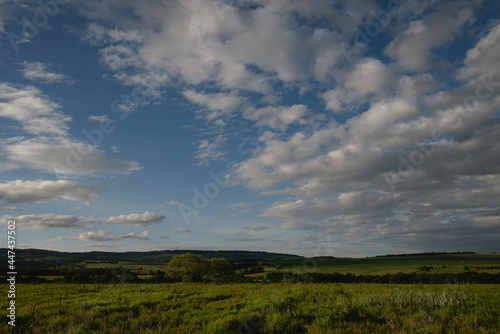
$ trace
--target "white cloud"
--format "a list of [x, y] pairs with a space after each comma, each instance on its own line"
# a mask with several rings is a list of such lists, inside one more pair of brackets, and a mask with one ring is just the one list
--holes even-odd
[[[11, 170], [22, 167], [33, 169], [55, 174], [70, 175], [93, 175], [101, 173], [108, 173], [112, 174], [121, 173], [125, 174], [142, 168], [134, 161], [120, 160], [114, 157], [106, 157], [103, 151], [94, 146], [73, 140], [68, 133], [69, 128], [66, 123], [72, 119], [60, 112], [61, 106], [50, 99], [34, 86], [17, 86], [6, 83], [0, 83], [0, 117], [8, 118], [18, 122], [22, 125], [23, 130], [32, 136], [31, 138], [23, 137], [13, 137], [0, 143], [4, 151], [3, 155], [9, 159], [2, 166], [0, 170]], [[95, 135], [91, 133], [92, 141], [96, 140]]]
[[377, 59], [371, 58], [366, 58], [358, 63], [344, 84], [347, 88], [356, 90], [359, 96], [363, 96], [369, 94], [377, 93], [385, 89], [385, 87], [393, 81], [393, 75], [392, 71]]
[[392, 87], [396, 80], [395, 74], [385, 65], [379, 59], [370, 58], [366, 58], [359, 61], [351, 72], [347, 76], [344, 83], [332, 90], [325, 92], [322, 96], [326, 103], [326, 108], [336, 112], [346, 110], [357, 109], [366, 99], [368, 95], [373, 100], [390, 95], [392, 92]]
[[[245, 3], [235, 3], [231, 6], [226, 4], [222, 21], [212, 1], [188, 0], [180, 2], [124, 1], [109, 0], [100, 2], [90, 1], [84, 4], [87, 16], [94, 21], [84, 34], [84, 39], [95, 45], [101, 45], [102, 62], [112, 70], [122, 74], [133, 72], [140, 75], [146, 67], [156, 67], [179, 79], [189, 86], [211, 81], [225, 89], [269, 93], [274, 80], [292, 82], [314, 76], [322, 80], [328, 78], [342, 56], [338, 43], [352, 37], [354, 28], [370, 15], [378, 6], [369, 1], [342, 1], [333, 6], [330, 1], [300, 2], [287, 3], [280, 1], [261, 1], [256, 9], [250, 10]], [[309, 22], [320, 22], [326, 19], [332, 24], [330, 28], [311, 28]], [[303, 21], [296, 20], [297, 16]]]
[[190, 232], [190, 230], [184, 228], [178, 227], [176, 228], [172, 228], [172, 230], [173, 232], [186, 233]]
[[282, 107], [284, 106], [275, 107], [271, 106], [263, 108], [256, 109], [252, 107], [249, 108], [244, 111], [243, 116], [246, 119], [256, 121], [256, 126], [265, 127], [269, 127], [275, 129], [279, 129], [283, 131], [290, 125], [294, 123], [305, 124], [304, 117], [310, 114], [307, 106], [298, 104], [300, 105], [294, 105], [290, 107]]
[[88, 185], [73, 181], [64, 180], [52, 181], [45, 181], [41, 180], [33, 181], [26, 181], [18, 180], [0, 184], [0, 200], [10, 203], [27, 203], [32, 204], [50, 202], [55, 200], [59, 197], [65, 199], [76, 201], [88, 201], [93, 199], [107, 189], [103, 184], [92, 184]]
[[264, 239], [258, 237], [254, 237], [253, 235], [248, 232], [237, 232], [236, 234], [235, 232], [235, 237], [226, 239], [227, 240], [241, 242], [245, 242], [260, 241]]
[[172, 206], [184, 205], [182, 204], [184, 203], [177, 201], [171, 201], [173, 200], [163, 203], [165, 204], [160, 204], [159, 207]]
[[149, 232], [147, 231], [142, 231], [144, 232], [136, 233], [130, 233], [123, 235], [116, 236], [114, 240], [149, 240]]
[[0, 16], [0, 33], [5, 33], [5, 29], [4, 26], [5, 22], [3, 21], [5, 21], [4, 16], [3, 18], [1, 13]]
[[89, 120], [94, 121], [106, 123], [111, 122], [111, 121], [108, 116], [109, 115], [98, 115], [100, 116], [94, 115], [92, 115], [88, 117]]
[[[475, 20], [473, 9], [482, 4], [478, 1], [416, 1], [403, 5], [379, 37], [347, 64], [339, 47], [342, 41], [354, 45], [356, 28], [363, 28], [381, 8], [381, 2], [355, 0], [332, 2], [328, 0], [306, 1], [269, 0], [253, 2], [231, 2], [223, 13], [215, 11], [212, 1], [193, 0], [177, 1], [90, 0], [82, 4], [82, 10], [92, 22], [82, 38], [99, 48], [100, 61], [111, 73], [106, 76], [126, 85], [142, 85], [156, 75], [153, 97], [160, 98], [162, 89], [171, 84], [189, 103], [198, 105], [197, 118], [216, 124], [196, 144], [196, 154], [201, 164], [226, 157], [227, 144], [232, 138], [225, 129], [243, 119], [253, 121], [257, 126], [278, 129], [283, 132], [262, 134], [252, 156], [240, 163], [237, 170], [240, 183], [265, 195], [290, 196], [268, 206], [261, 215], [278, 220], [279, 228], [336, 236], [338, 241], [362, 240], [371, 246], [387, 240], [403, 245], [411, 239], [430, 244], [424, 237], [427, 232], [444, 237], [478, 228], [493, 231], [498, 221], [498, 185], [499, 163], [498, 90], [495, 84], [490, 98], [476, 101], [468, 117], [463, 117], [465, 98], [477, 96], [475, 79], [485, 74], [498, 75], [500, 24], [487, 32], [467, 54], [461, 70], [453, 73], [457, 52], [450, 63], [438, 56], [456, 48], [447, 49]], [[47, 161], [60, 153], [61, 142], [19, 139], [4, 144], [9, 165], [2, 170], [12, 169], [12, 163], [47, 171]], [[388, 191], [384, 176], [397, 172], [401, 156], [407, 158], [424, 144], [435, 150], [411, 175], [395, 185], [394, 192]], [[138, 163], [108, 160], [101, 151], [96, 151], [91, 167], [84, 162], [74, 170], [76, 175], [94, 175], [102, 172], [125, 173], [139, 168]], [[31, 97], [31, 115], [46, 108], [45, 118], [69, 121], [56, 115], [60, 106], [32, 87], [10, 87], [24, 91], [23, 96]], [[9, 96], [2, 99], [7, 105], [1, 111], [33, 134], [38, 126], [28, 127], [28, 119], [40, 119], [43, 115], [28, 116], [16, 96]], [[314, 96], [322, 96], [329, 112], [319, 116], [321, 106], [292, 104], [311, 102]], [[229, 240], [242, 241], [260, 240], [247, 231]], [[46, 124], [43, 135], [65, 135], [67, 129], [58, 132]], [[292, 237], [289, 241], [306, 241], [317, 237], [308, 234]], [[106, 231], [92, 237], [106, 240], [114, 237]], [[442, 129], [443, 136], [432, 139], [432, 131]], [[286, 98], [292, 106], [278, 106], [278, 101]], [[249, 210], [248, 205], [234, 205], [236, 210]], [[258, 232], [262, 227], [254, 225], [244, 229]], [[377, 51], [385, 46], [385, 57], [378, 57]], [[450, 85], [446, 76], [461, 80]], [[61, 153], [58, 162], [68, 158]], [[72, 140], [69, 148], [78, 149]]]
[[224, 148], [227, 138], [224, 134], [220, 133], [220, 134], [213, 136], [209, 139], [203, 139], [198, 142], [198, 146], [195, 154], [196, 154], [195, 158], [199, 161], [198, 165], [208, 165], [212, 161], [220, 159], [224, 157], [227, 153]]
[[66, 124], [71, 118], [59, 112], [60, 105], [52, 101], [38, 89], [31, 86], [20, 87], [5, 83], [0, 83], [0, 117], [5, 117], [20, 122], [27, 133], [38, 135], [56, 135], [63, 136], [67, 134], [68, 128]]
[[112, 240], [112, 238], [111, 231], [107, 230], [103, 230], [99, 231], [92, 231], [84, 233], [79, 235], [78, 239], [80, 240], [87, 241], [108, 241]]
[[21, 209], [17, 207], [10, 206], [6, 206], [0, 205], [0, 210], [3, 211], [20, 211]]
[[111, 29], [95, 23], [90, 23], [87, 28], [86, 32], [82, 37], [83, 40], [88, 42], [93, 45], [100, 45], [109, 43], [128, 42], [132, 42], [136, 43], [140, 42], [144, 39], [137, 30], [131, 30], [127, 31], [119, 30], [115, 28]]
[[210, 110], [204, 117], [209, 121], [214, 121], [221, 118], [226, 118], [231, 116], [242, 102], [242, 98], [236, 96], [231, 94], [222, 93], [210, 94], [205, 94], [199, 93], [193, 90], [187, 90], [182, 93], [186, 98], [192, 102], [207, 108]]
[[50, 64], [46, 64], [39, 62], [35, 62], [25, 61], [21, 64], [23, 67], [22, 73], [24, 78], [30, 80], [46, 84], [63, 83], [71, 85], [74, 81], [69, 77], [61, 73], [57, 73], [50, 70]]
[[305, 234], [306, 235], [299, 235], [291, 237], [290, 238], [289, 240], [295, 242], [311, 241], [315, 241], [318, 240], [318, 237], [313, 235], [309, 235]]
[[3, 220], [14, 218], [19, 225], [24, 228], [32, 230], [40, 230], [45, 228], [68, 229], [86, 229], [90, 228], [90, 224], [96, 223], [96, 219], [92, 218], [82, 217], [77, 217], [69, 215], [58, 215], [51, 213], [47, 214], [37, 214], [23, 215], [15, 217], [7, 216], [2, 217]]
[[142, 227], [154, 224], [157, 224], [163, 221], [167, 217], [154, 213], [146, 212], [142, 214], [138, 214], [122, 215], [115, 217], [109, 217], [101, 220], [101, 224], [113, 224], [111, 225], [121, 224], [139, 227]]
[[391, 58], [396, 59], [401, 70], [406, 71], [425, 71], [431, 67], [434, 55], [431, 50], [455, 39], [466, 25], [471, 24], [475, 21], [475, 16], [472, 10], [468, 8], [463, 8], [464, 2], [455, 3], [448, 2], [441, 5], [437, 11], [427, 15], [422, 19], [410, 22], [409, 27], [404, 31], [397, 35], [395, 39], [386, 47], [385, 51]]
[[266, 226], [253, 225], [251, 226], [244, 227], [244, 229], [250, 230], [255, 232], [269, 229], [272, 227], [265, 225]]
[[73, 237], [65, 236], [56, 236], [58, 237], [51, 238], [46, 240], [46, 242], [56, 242], [65, 240], [69, 240], [74, 239]]
[[500, 24], [498, 24], [490, 30], [488, 34], [480, 39], [475, 46], [475, 47], [467, 51], [466, 59], [464, 60], [465, 66], [458, 74], [458, 79], [465, 80], [478, 76], [485, 75], [494, 75], [497, 82], [498, 80], [500, 69]]
[[241, 202], [237, 202], [239, 203], [235, 203], [228, 206], [237, 212], [236, 213], [232, 213], [231, 216], [235, 216], [240, 215], [244, 213], [248, 212], [252, 209], [252, 205], [251, 203]]
[[78, 239], [84, 241], [96, 241], [101, 242], [114, 241], [129, 240], [133, 240], [142, 241], [149, 240], [149, 235], [148, 231], [144, 231], [140, 233], [131, 233], [117, 236], [113, 236], [111, 231], [107, 230], [102, 230], [98, 231], [92, 231], [84, 233], [79, 235]]
[[6, 155], [12, 163], [22, 167], [43, 171], [48, 173], [64, 175], [93, 175], [102, 173], [115, 174], [127, 174], [141, 169], [138, 163], [134, 161], [120, 160], [114, 157], [107, 157], [104, 152], [96, 147], [82, 143], [74, 142], [66, 139], [52, 140], [31, 139], [10, 144], [5, 146]]

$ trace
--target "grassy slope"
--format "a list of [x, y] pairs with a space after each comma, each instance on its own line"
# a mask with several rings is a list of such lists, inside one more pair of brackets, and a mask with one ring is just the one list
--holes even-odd
[[[500, 333], [500, 285], [394, 285], [372, 284], [249, 284], [222, 285], [177, 283], [157, 285], [75, 285], [65, 284], [43, 285], [18, 285], [16, 296], [17, 314], [16, 333], [25, 333], [222, 333], [410, 333]], [[0, 332], [7, 333], [11, 330], [3, 320], [0, 324]], [[0, 301], [0, 306], [5, 310], [7, 303], [5, 298]]]

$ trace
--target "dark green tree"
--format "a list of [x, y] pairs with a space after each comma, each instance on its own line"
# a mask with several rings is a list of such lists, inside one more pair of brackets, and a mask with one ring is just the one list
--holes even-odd
[[211, 281], [218, 283], [227, 283], [235, 280], [236, 275], [234, 270], [230, 262], [223, 258], [212, 258], [209, 262], [209, 269], [206, 278]]
[[168, 269], [175, 272], [182, 272], [182, 281], [187, 282], [197, 282], [202, 281], [204, 276], [208, 273], [209, 265], [208, 261], [204, 260], [197, 256], [190, 253], [185, 254], [173, 256], [171, 260], [168, 264]]

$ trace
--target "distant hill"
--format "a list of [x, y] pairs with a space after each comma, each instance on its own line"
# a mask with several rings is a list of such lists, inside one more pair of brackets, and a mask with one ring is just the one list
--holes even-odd
[[[190, 250], [169, 250], [138, 252], [102, 252], [98, 251], [86, 252], [63, 252], [39, 249], [16, 249], [16, 264], [20, 267], [34, 267], [50, 263], [54, 264], [88, 262], [128, 262], [146, 264], [167, 264], [174, 255], [191, 253], [207, 259], [215, 257], [220, 258], [224, 258], [230, 261], [252, 260], [269, 261], [296, 260], [305, 258], [297, 255], [264, 252], [262, 251], [232, 251], [228, 250], [220, 251]], [[2, 253], [7, 253], [7, 248], [1, 248]]]

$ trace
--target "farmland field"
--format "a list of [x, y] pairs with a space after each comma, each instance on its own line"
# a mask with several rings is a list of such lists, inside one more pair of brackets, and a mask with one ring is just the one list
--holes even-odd
[[[466, 265], [479, 272], [483, 272], [496, 273], [500, 272], [500, 255], [496, 254], [447, 254], [445, 255], [398, 256], [392, 257], [388, 256], [384, 257], [360, 258], [320, 258], [313, 262], [309, 259], [280, 261], [275, 261], [275, 263], [298, 272], [322, 272], [329, 273], [333, 272], [344, 273], [350, 273], [360, 275], [375, 275], [392, 274], [400, 272], [407, 273], [417, 272], [419, 267], [424, 266], [432, 266], [431, 273], [459, 273], [464, 271], [464, 266]], [[485, 267], [497, 267], [494, 269], [485, 269]]]
[[[354, 284], [231, 284], [221, 285], [202, 283], [174, 283], [170, 284], [18, 284], [16, 294], [16, 324], [14, 331], [4, 319], [0, 326], [0, 332], [31, 333], [370, 333], [496, 333], [500, 332], [500, 285], [442, 284], [438, 285]], [[6, 301], [2, 299], [1, 306], [5, 311]]]
[[[387, 257], [357, 258], [336, 258], [300, 259], [276, 261], [270, 261], [272, 265], [263, 265], [264, 272], [272, 272], [277, 271], [276, 267], [279, 266], [296, 273], [312, 272], [331, 273], [335, 272], [340, 273], [350, 273], [358, 275], [373, 275], [394, 274], [399, 272], [406, 273], [418, 272], [418, 268], [424, 266], [432, 266], [431, 273], [459, 273], [464, 271], [464, 265], [468, 265], [472, 269], [479, 272], [494, 273], [500, 272], [500, 255], [496, 254], [450, 254], [447, 255], [409, 256]], [[145, 272], [149, 270], [167, 270], [167, 265], [150, 265], [138, 263], [127, 262], [109, 263], [104, 262], [102, 263], [80, 263], [87, 268], [123, 268]], [[497, 267], [494, 269], [484, 269], [487, 267]], [[254, 276], [263, 275], [261, 273], [248, 276]]]

